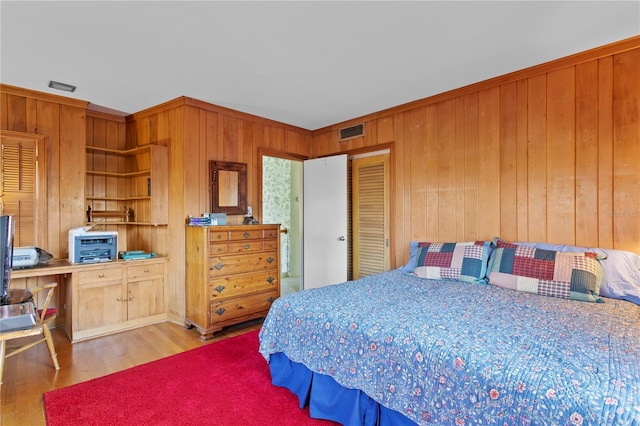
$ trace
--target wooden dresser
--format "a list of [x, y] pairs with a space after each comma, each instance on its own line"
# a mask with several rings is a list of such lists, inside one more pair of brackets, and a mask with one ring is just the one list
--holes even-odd
[[214, 333], [226, 326], [265, 316], [274, 300], [280, 296], [280, 275], [279, 224], [270, 225], [212, 226], [186, 226], [186, 315], [185, 322], [187, 326], [195, 326], [201, 334], [201, 340], [211, 339]]

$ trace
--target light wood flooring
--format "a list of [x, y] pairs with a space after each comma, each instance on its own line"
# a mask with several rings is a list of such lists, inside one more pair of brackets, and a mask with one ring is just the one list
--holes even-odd
[[35, 347], [7, 359], [5, 363], [3, 382], [1, 389], [0, 426], [37, 426], [46, 424], [43, 403], [43, 394], [49, 391], [92, 379], [172, 355], [204, 345], [260, 328], [263, 319], [259, 319], [242, 324], [228, 327], [215, 334], [214, 338], [206, 342], [199, 341], [199, 332], [170, 322], [166, 322], [72, 344], [62, 328], [53, 329], [53, 334], [60, 367], [58, 372], [54, 371], [45, 343], [39, 344]]

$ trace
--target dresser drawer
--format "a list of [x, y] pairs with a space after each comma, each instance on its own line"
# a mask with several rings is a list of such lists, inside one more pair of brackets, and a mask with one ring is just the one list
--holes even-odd
[[210, 321], [212, 325], [217, 322], [228, 321], [237, 318], [261, 312], [267, 313], [270, 308], [272, 303], [278, 298], [278, 291], [275, 290], [236, 298], [231, 298], [218, 301], [214, 301], [210, 303]]
[[278, 269], [278, 258], [276, 252], [261, 252], [253, 254], [244, 254], [221, 256], [215, 256], [210, 258], [210, 277], [214, 278], [234, 274], [274, 269]]
[[153, 278], [164, 277], [164, 265], [159, 263], [153, 263], [155, 264], [137, 265], [129, 265], [127, 269], [127, 277], [129, 281], [151, 279]]
[[265, 229], [263, 233], [263, 237], [266, 239], [273, 239], [278, 238], [280, 234], [279, 229]]
[[275, 289], [278, 289], [279, 281], [277, 275], [277, 270], [273, 270], [268, 272], [249, 274], [245, 274], [213, 279], [210, 283], [210, 296], [211, 300], [219, 300], [225, 298]]
[[276, 250], [278, 249], [278, 245], [279, 241], [275, 239], [267, 239], [265, 238], [263, 245], [265, 251]]
[[261, 228], [256, 230], [247, 230], [229, 231], [229, 239], [233, 241], [236, 240], [263, 239], [263, 232]]
[[213, 229], [209, 229], [209, 242], [212, 243], [220, 242], [229, 240], [228, 239], [228, 232], [226, 231], [222, 231]]
[[80, 285], [85, 284], [93, 284], [102, 282], [121, 281], [123, 276], [123, 272], [122, 267], [119, 266], [115, 267], [108, 267], [97, 269], [82, 271], [78, 273], [78, 281]]
[[218, 255], [225, 254], [229, 252], [229, 244], [227, 243], [216, 243], [214, 244], [210, 244], [210, 255], [213, 256]]
[[259, 251], [263, 251], [263, 240], [248, 240], [250, 241], [235, 242], [229, 243], [230, 253], [242, 253]]

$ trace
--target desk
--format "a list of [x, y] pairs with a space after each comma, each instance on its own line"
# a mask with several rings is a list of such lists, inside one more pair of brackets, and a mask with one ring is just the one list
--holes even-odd
[[11, 271], [11, 281], [51, 276], [58, 280], [59, 293], [56, 306], [58, 310], [59, 318], [63, 316], [65, 330], [72, 343], [91, 338], [167, 320], [166, 295], [167, 267], [168, 257], [158, 257], [150, 259], [118, 260], [110, 262], [85, 264], [73, 264], [63, 259], [53, 259], [43, 264], [31, 268], [15, 269]]
[[[71, 325], [72, 321], [71, 312], [70, 294], [71, 276], [77, 269], [79, 265], [72, 264], [65, 259], [53, 259], [45, 263], [28, 268], [11, 269], [11, 281], [23, 279], [25, 280], [24, 288], [33, 288], [34, 286], [27, 283], [27, 279], [52, 276], [58, 284], [58, 294], [52, 306], [58, 307], [58, 316], [64, 323], [67, 334], [71, 340], [71, 333], [70, 328], [66, 325]], [[17, 288], [13, 285], [9, 286], [13, 288]]]
[[49, 262], [28, 268], [11, 269], [11, 279], [28, 278], [53, 275], [63, 275], [74, 272], [78, 266], [83, 266], [73, 264], [63, 259], [51, 259]]

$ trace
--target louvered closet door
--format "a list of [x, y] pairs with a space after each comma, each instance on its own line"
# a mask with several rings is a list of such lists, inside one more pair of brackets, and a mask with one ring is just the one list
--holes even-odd
[[360, 158], [352, 158], [352, 177], [353, 251], [353, 275], [354, 279], [382, 272], [390, 269], [389, 225], [389, 195], [388, 184], [389, 154]]
[[38, 219], [39, 201], [38, 193], [42, 184], [38, 182], [39, 175], [38, 170], [38, 158], [39, 144], [44, 140], [36, 135], [23, 136], [9, 132], [2, 132], [2, 175], [0, 185], [0, 205], [3, 215], [13, 215], [15, 223], [14, 247], [37, 245], [38, 226], [42, 221]]

